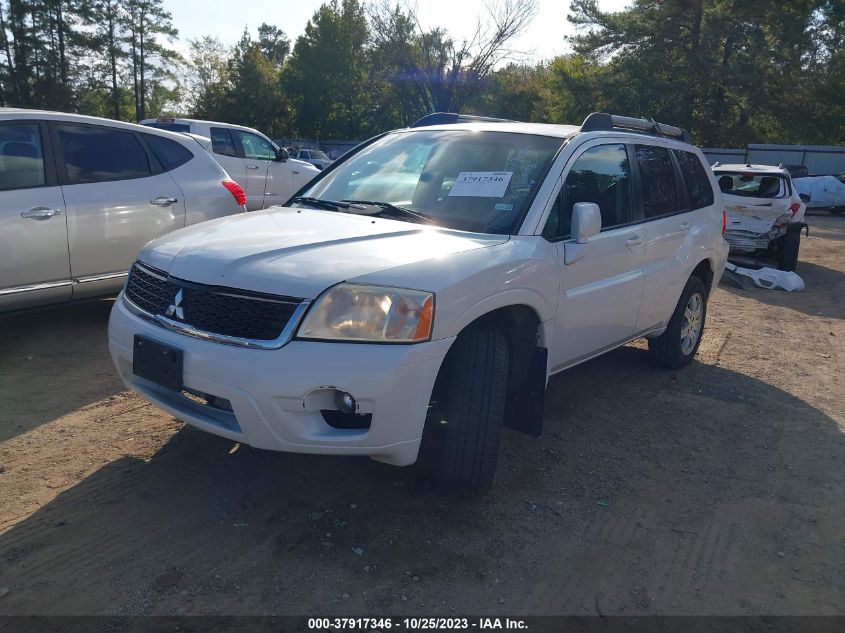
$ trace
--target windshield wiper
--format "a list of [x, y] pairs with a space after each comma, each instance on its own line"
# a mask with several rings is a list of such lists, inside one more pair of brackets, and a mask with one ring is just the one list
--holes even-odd
[[[354, 205], [360, 205], [375, 206], [381, 210], [377, 213], [386, 213], [395, 217], [408, 221], [417, 221], [432, 224], [437, 224], [432, 218], [420, 212], [388, 202], [361, 200], [350, 200], [344, 199], [343, 202], [351, 204], [351, 208], [358, 208]], [[348, 211], [352, 214], [356, 211]]]
[[346, 211], [350, 205], [344, 201], [337, 201], [304, 196], [297, 196], [290, 201], [290, 202], [308, 204], [323, 209], [338, 211]]

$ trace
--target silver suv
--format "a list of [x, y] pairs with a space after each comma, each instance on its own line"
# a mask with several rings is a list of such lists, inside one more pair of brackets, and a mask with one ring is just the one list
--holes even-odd
[[191, 224], [244, 211], [245, 193], [191, 137], [100, 118], [33, 110], [1, 108], [0, 113], [0, 312], [118, 292], [138, 251], [148, 240]]

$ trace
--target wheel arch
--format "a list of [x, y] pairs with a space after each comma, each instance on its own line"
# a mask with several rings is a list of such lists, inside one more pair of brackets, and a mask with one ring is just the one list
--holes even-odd
[[[538, 310], [533, 306], [523, 303], [515, 303], [494, 308], [465, 323], [457, 334], [456, 339], [466, 332], [475, 329], [495, 329], [503, 335], [508, 344], [508, 395], [505, 422], [505, 426], [534, 435], [540, 435], [542, 428], [543, 394], [545, 390], [547, 375], [547, 349], [544, 342], [548, 339], [547, 327]], [[452, 359], [453, 344], [441, 363], [433, 390], [432, 399], [437, 399], [439, 390], [447, 388], [449, 365]]]

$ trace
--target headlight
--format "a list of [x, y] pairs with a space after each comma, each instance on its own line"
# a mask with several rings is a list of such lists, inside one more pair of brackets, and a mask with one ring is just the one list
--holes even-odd
[[409, 343], [424, 341], [430, 338], [433, 319], [434, 295], [427, 292], [385, 287], [348, 284], [343, 283], [331, 289], [319, 298], [309, 311], [299, 328], [297, 337], [308, 339], [331, 339], [355, 341]]

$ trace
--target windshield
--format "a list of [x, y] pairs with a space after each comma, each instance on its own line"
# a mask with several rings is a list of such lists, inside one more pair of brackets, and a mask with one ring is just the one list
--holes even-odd
[[328, 156], [320, 150], [313, 150], [307, 150], [306, 153], [310, 153], [310, 159], [323, 159], [327, 160]]
[[[422, 130], [397, 132], [385, 136], [343, 162], [325, 177], [301, 193], [303, 197], [326, 200], [379, 202], [398, 206], [425, 217], [436, 225], [463, 230], [499, 234], [511, 234], [533, 198], [564, 139], [552, 137], [500, 132], [454, 130], [443, 131]], [[298, 205], [311, 206], [306, 200]]]
[[717, 172], [716, 177], [722, 193], [740, 196], [762, 198], [779, 198], [788, 195], [788, 188], [786, 180], [783, 176], [771, 174], [756, 174], [736, 172]]

